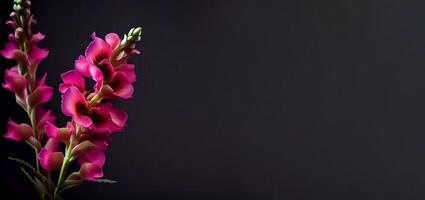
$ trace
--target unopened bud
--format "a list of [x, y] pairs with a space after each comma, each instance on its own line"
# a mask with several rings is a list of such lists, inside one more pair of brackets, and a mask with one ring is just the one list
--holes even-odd
[[16, 27], [15, 33], [15, 37], [16, 39], [20, 39], [24, 31], [23, 31], [22, 27], [18, 27], [17, 29]]
[[16, 12], [21, 13], [23, 8], [22, 7], [20, 4], [15, 4], [14, 3], [13, 8]]
[[25, 9], [23, 13], [25, 16], [29, 16], [31, 13], [30, 9], [28, 8], [26, 9]]
[[29, 8], [31, 6], [31, 2], [27, 0], [28, 1], [23, 2], [23, 4], [22, 5], [27, 8]]

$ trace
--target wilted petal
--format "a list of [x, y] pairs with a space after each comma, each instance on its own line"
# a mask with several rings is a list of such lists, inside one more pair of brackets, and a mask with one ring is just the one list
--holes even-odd
[[72, 86], [73, 86], [77, 87], [80, 91], [82, 94], [85, 90], [85, 81], [81, 74], [75, 70], [71, 70], [67, 72], [62, 74], [61, 77], [64, 83], [60, 84], [59, 89], [59, 90], [61, 93], [65, 93], [68, 88]]
[[26, 141], [29, 137], [34, 136], [34, 133], [32, 129], [29, 125], [24, 123], [18, 124], [9, 119], [7, 126], [8, 131], [7, 132], [4, 136], [6, 138], [13, 140], [23, 142], [21, 141]]

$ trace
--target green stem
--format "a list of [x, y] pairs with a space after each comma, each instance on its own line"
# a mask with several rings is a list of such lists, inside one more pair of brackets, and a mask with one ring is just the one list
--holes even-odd
[[[53, 197], [54, 199], [58, 199], [59, 195], [65, 181], [66, 175], [68, 168], [72, 161], [72, 157], [71, 153], [73, 146], [73, 137], [71, 136], [69, 145], [67, 145], [65, 150], [65, 154], [60, 172], [58, 180], [58, 182], [55, 188]], [[78, 127], [77, 130], [78, 132]]]

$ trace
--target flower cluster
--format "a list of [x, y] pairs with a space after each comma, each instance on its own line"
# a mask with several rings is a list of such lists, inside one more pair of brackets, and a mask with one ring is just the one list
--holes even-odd
[[[65, 189], [80, 184], [83, 180], [96, 181], [103, 176], [103, 167], [105, 163], [105, 156], [104, 152], [110, 145], [113, 133], [122, 131], [125, 127], [128, 116], [123, 110], [116, 108], [113, 104], [116, 99], [130, 99], [134, 91], [133, 84], [136, 80], [134, 65], [127, 63], [128, 58], [140, 53], [135, 47], [135, 43], [141, 39], [142, 30], [140, 27], [131, 29], [122, 39], [115, 33], [108, 33], [103, 40], [92, 33], [92, 41], [87, 47], [84, 55], [79, 56], [74, 65], [74, 69], [65, 72], [61, 76], [63, 82], [59, 86], [59, 91], [62, 95], [61, 108], [63, 114], [71, 118], [64, 127], [58, 127], [55, 123], [55, 119], [50, 110], [45, 110], [42, 106], [52, 98], [53, 88], [46, 85], [46, 73], [39, 81], [36, 76], [39, 63], [48, 56], [48, 50], [36, 46], [40, 41], [44, 39], [44, 35], [40, 33], [33, 34], [31, 29], [36, 23], [30, 10], [30, 0], [14, 0], [14, 10], [11, 14], [11, 19], [6, 23], [15, 31], [9, 35], [4, 48], [0, 53], [6, 58], [15, 60], [17, 65], [5, 71], [5, 82], [2, 86], [15, 94], [16, 101], [27, 113], [31, 123], [17, 123], [9, 119], [7, 126], [8, 130], [4, 137], [13, 140], [27, 143], [33, 147], [36, 153], [36, 173], [30, 178], [42, 198], [48, 197], [54, 199], [59, 198], [59, 193]], [[77, 160], [80, 167], [76, 172], [68, 173], [67, 171], [71, 163]], [[59, 171], [57, 184], [53, 186], [50, 175], [55, 171]], [[95, 83], [92, 89], [86, 86], [86, 80], [91, 80]]]
[[6, 89], [15, 93], [16, 101], [28, 114], [31, 121], [31, 125], [24, 123], [18, 124], [10, 119], [8, 122], [8, 132], [3, 136], [16, 141], [26, 141], [35, 148], [39, 148], [40, 144], [39, 142], [42, 138], [44, 133], [44, 126], [48, 123], [54, 123], [55, 117], [51, 115], [51, 112], [43, 109], [42, 105], [51, 99], [53, 92], [53, 88], [49, 86], [45, 85], [46, 78], [46, 74], [38, 81], [36, 77], [37, 68], [41, 61], [45, 59], [48, 55], [48, 50], [40, 48], [36, 45], [44, 39], [44, 35], [40, 33], [32, 34], [31, 27], [36, 23], [29, 9], [30, 1], [15, 1], [14, 10], [10, 16], [12, 19], [6, 22], [15, 32], [8, 35], [8, 41], [5, 45], [4, 49], [0, 51], [5, 58], [16, 60], [17, 65], [9, 69], [5, 69], [5, 82], [1, 85]]
[[[70, 160], [78, 159], [81, 166], [78, 174], [85, 180], [94, 180], [103, 176], [102, 168], [105, 161], [105, 157], [103, 151], [109, 147], [112, 133], [122, 131], [125, 125], [127, 119], [127, 115], [123, 110], [113, 107], [113, 101], [118, 98], [123, 99], [127, 99], [131, 98], [134, 90], [132, 85], [136, 80], [134, 65], [126, 62], [129, 56], [140, 53], [135, 48], [134, 42], [140, 40], [141, 28], [132, 28], [122, 41], [117, 34], [113, 33], [106, 34], [105, 41], [92, 33], [92, 41], [87, 48], [84, 56], [82, 55], [75, 61], [75, 69], [69, 71], [62, 74], [63, 83], [59, 85], [59, 90], [62, 94], [62, 112], [67, 116], [72, 117], [71, 121], [67, 123], [66, 127], [59, 128], [50, 123], [47, 124], [46, 131], [49, 140], [40, 152], [40, 162], [43, 167], [48, 170], [57, 170], [61, 169], [64, 157], [63, 153], [57, 150], [60, 140], [72, 151], [68, 156], [64, 155]], [[92, 79], [95, 83], [94, 87], [91, 91], [86, 87], [85, 79]]]

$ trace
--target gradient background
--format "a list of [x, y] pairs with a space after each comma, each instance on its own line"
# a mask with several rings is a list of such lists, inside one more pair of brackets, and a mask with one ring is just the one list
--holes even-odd
[[[105, 177], [117, 180], [117, 185], [87, 183], [62, 194], [65, 199], [287, 199], [295, 200], [320, 199], [334, 200], [381, 199], [425, 199], [425, 1], [366, 0], [362, 1], [334, 0], [319, 1], [311, 0], [270, 2], [260, 1], [142, 1], [138, 0], [96, 1], [59, 1], [33, 0], [33, 10], [39, 23], [36, 29], [48, 35], [41, 46], [50, 48], [50, 56], [40, 65], [39, 72], [48, 72], [48, 83], [57, 89], [60, 74], [72, 68], [74, 60], [82, 53], [90, 41], [90, 33], [95, 30], [100, 37], [109, 32], [125, 33], [133, 26], [143, 26], [144, 34], [141, 49], [143, 55], [129, 60], [136, 64], [138, 80], [134, 97], [131, 101], [122, 101], [117, 104], [129, 113], [128, 128], [123, 134], [117, 134], [111, 148], [107, 152], [107, 162], [104, 169]], [[0, 139], [0, 188], [2, 196], [7, 194], [18, 199], [30, 199], [36, 195], [33, 188], [16, 166], [6, 159], [8, 155], [32, 160], [32, 150], [25, 145]], [[7, 118], [25, 121], [25, 115], [14, 102], [11, 93], [0, 89], [0, 131], [4, 134]], [[11, 10], [11, 0], [1, 2], [0, 22], [1, 44], [5, 42], [9, 30], [3, 23]], [[58, 116], [59, 125], [67, 119], [60, 114], [60, 96], [57, 92], [49, 105]], [[1, 59], [1, 82], [4, 69], [14, 64]]]

